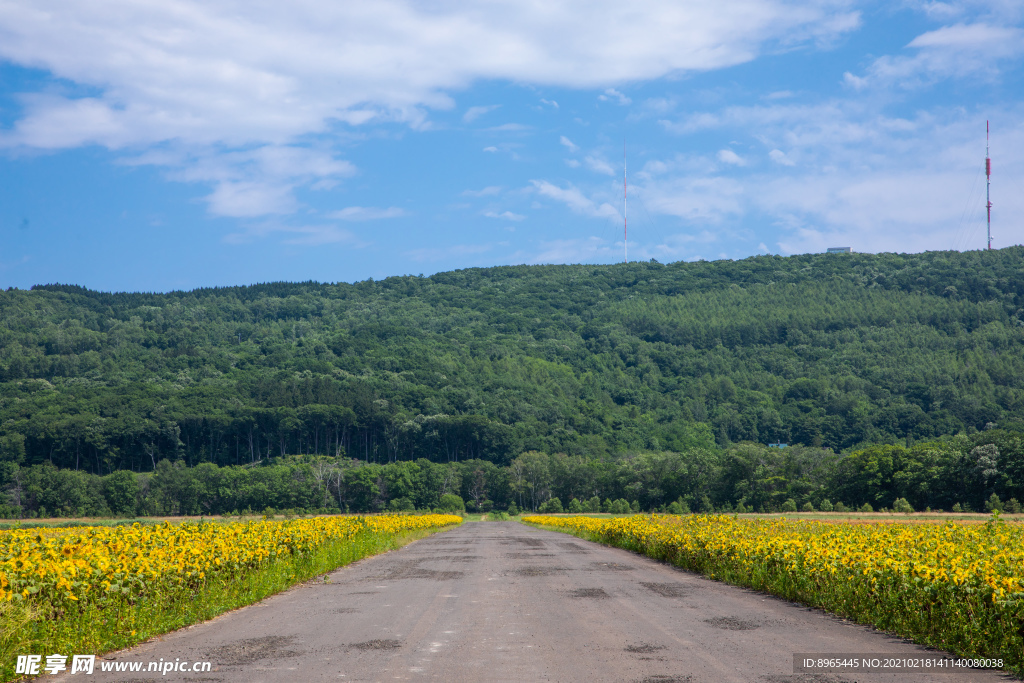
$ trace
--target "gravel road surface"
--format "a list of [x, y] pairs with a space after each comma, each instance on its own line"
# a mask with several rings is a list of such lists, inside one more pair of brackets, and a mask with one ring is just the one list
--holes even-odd
[[949, 683], [1009, 680], [997, 672], [962, 671], [935, 674], [875, 673], [816, 674], [794, 673], [793, 653], [873, 653], [915, 657], [939, 654], [797, 605], [699, 577], [630, 553], [512, 522], [469, 522], [387, 554], [363, 560], [331, 573], [327, 581], [309, 582], [252, 606], [105, 657], [104, 662], [209, 661], [214, 669], [208, 673], [101, 673], [99, 660], [93, 677], [64, 676], [65, 681], [225, 681], [245, 683], [268, 681], [391, 681], [427, 679], [439, 681], [614, 681], [660, 683], [911, 681]]

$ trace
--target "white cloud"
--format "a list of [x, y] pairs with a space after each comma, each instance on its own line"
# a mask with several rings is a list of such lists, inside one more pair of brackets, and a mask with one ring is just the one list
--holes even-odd
[[613, 88], [607, 88], [604, 93], [598, 97], [599, 100], [604, 101], [609, 101], [614, 100], [619, 104], [623, 106], [631, 104], [632, 100], [620, 92]]
[[[168, 168], [174, 176], [214, 185], [208, 200], [212, 212], [233, 216], [286, 213], [300, 208], [292, 193], [301, 186], [327, 187], [345, 174], [331, 172], [329, 180], [305, 170], [251, 177], [247, 169], [225, 170], [225, 179], [200, 180], [191, 162], [268, 147], [274, 150], [298, 148], [312, 137], [374, 122], [402, 122], [417, 130], [429, 129], [428, 111], [455, 108], [451, 94], [480, 81], [497, 80], [545, 86], [606, 89], [604, 97], [629, 103], [614, 86], [686, 72], [719, 69], [750, 61], [764, 51], [846, 32], [857, 19], [850, 0], [726, 0], [679, 3], [668, 0], [641, 0], [627, 4], [605, 0], [554, 0], [542, 4], [500, 0], [484, 4], [455, 0], [425, 5], [407, 0], [329, 3], [316, 0], [240, 5], [233, 0], [102, 0], [96, 4], [68, 0], [0, 0], [0, 60], [43, 71], [76, 87], [24, 93], [16, 122], [0, 133], [0, 146], [62, 149], [93, 145], [137, 154], [164, 145], [183, 151]], [[469, 108], [462, 118], [470, 123], [490, 108]], [[523, 130], [517, 123], [497, 130]]]
[[901, 4], [923, 13], [930, 19], [937, 21], [946, 21], [962, 17], [967, 14], [979, 14], [998, 23], [1012, 23], [1021, 19], [1024, 14], [1024, 6], [1017, 0], [951, 0], [946, 2], [934, 0], [902, 0]]
[[297, 186], [312, 184], [314, 188], [328, 186], [337, 179], [351, 176], [357, 171], [350, 162], [335, 159], [328, 151], [301, 147], [269, 145], [250, 150], [217, 153], [206, 149], [193, 153], [178, 149], [166, 149], [124, 158], [121, 163], [132, 165], [154, 165], [171, 169], [168, 174], [171, 179], [183, 182], [212, 184], [215, 188], [206, 198], [210, 212], [215, 215], [234, 217], [251, 217], [292, 213], [300, 206], [292, 193]]
[[615, 175], [615, 171], [609, 162], [601, 158], [589, 154], [584, 160], [588, 168], [598, 173], [613, 176]]
[[483, 214], [487, 217], [508, 220], [516, 222], [524, 220], [526, 216], [508, 211], [498, 213], [494, 211], [488, 211]]
[[692, 224], [719, 224], [728, 219], [743, 216], [747, 205], [747, 189], [741, 181], [727, 177], [686, 174], [678, 176], [668, 176], [637, 187], [637, 191], [642, 193], [644, 205], [651, 213], [673, 216]]
[[542, 242], [540, 252], [530, 259], [530, 263], [580, 263], [598, 260], [606, 261], [612, 258], [621, 258], [622, 242], [616, 246], [603, 239], [593, 236], [583, 239], [554, 240]]
[[488, 105], [486, 106], [474, 106], [467, 109], [463, 116], [463, 121], [469, 123], [480, 117], [480, 116], [496, 109], [500, 107], [500, 105]]
[[651, 213], [676, 216], [692, 224], [717, 223], [738, 230], [751, 222], [774, 224], [781, 234], [777, 242], [784, 253], [817, 251], [833, 245], [852, 246], [859, 251], [914, 251], [980, 247], [984, 241], [984, 174], [985, 118], [993, 118], [999, 150], [997, 187], [1005, 188], [998, 198], [999, 229], [994, 231], [996, 247], [1024, 242], [1024, 225], [1015, 219], [1024, 213], [1024, 194], [1014, 191], [1024, 183], [1024, 108], [989, 107], [984, 113], [967, 113], [960, 109], [920, 111], [911, 119], [880, 115], [877, 103], [858, 98], [803, 105], [728, 107], [710, 113], [695, 113], [672, 125], [686, 134], [743, 136], [760, 145], [776, 165], [771, 171], [734, 167], [712, 171], [697, 158], [678, 157], [645, 164], [649, 172], [640, 185]]
[[728, 149], [722, 149], [717, 154], [717, 158], [723, 163], [738, 166], [745, 166], [747, 162], [741, 157], [733, 151]]
[[614, 207], [607, 203], [598, 204], [593, 200], [584, 196], [578, 188], [571, 186], [563, 189], [544, 180], [532, 180], [531, 183], [534, 189], [541, 195], [563, 203], [575, 213], [596, 218], [614, 218], [621, 221], [621, 214]]
[[292, 187], [288, 185], [273, 184], [262, 182], [229, 182], [220, 182], [211, 194], [206, 197], [211, 213], [222, 216], [233, 217], [256, 217], [271, 214], [283, 214], [292, 213], [296, 208], [297, 204], [292, 194]]
[[491, 196], [499, 194], [503, 188], [500, 186], [488, 186], [478, 190], [466, 190], [461, 193], [463, 196], [478, 197]]
[[449, 92], [485, 78], [579, 88], [609, 87], [619, 83], [660, 77], [675, 72], [717, 69], [749, 61], [774, 42], [835, 32], [835, 18], [852, 16], [845, 0], [728, 0], [682, 4], [661, 0], [632, 3], [568, 0], [540, 5], [503, 0], [484, 5], [458, 0], [427, 6], [401, 0], [379, 0], [373, 3], [324, 3], [314, 0], [295, 0], [286, 7], [273, 4], [249, 4], [242, 13], [231, 0], [107, 0], [100, 5], [64, 0], [8, 0], [0, 5], [0, 57], [101, 91], [90, 98], [36, 97], [7, 142], [53, 148], [95, 143], [114, 148], [174, 140], [189, 144], [287, 143], [301, 135], [326, 131], [338, 121], [357, 125], [371, 119], [421, 122], [424, 108], [451, 108]]
[[576, 159], [566, 159], [565, 164], [571, 168], [579, 168], [582, 164]]
[[483, 149], [482, 151], [490, 153], [496, 153], [500, 150], [495, 146], [489, 146], [484, 148]]
[[461, 244], [435, 248], [422, 248], [414, 249], [403, 252], [403, 256], [410, 258], [412, 260], [421, 262], [432, 261], [440, 261], [454, 257], [469, 256], [485, 253], [492, 250], [494, 245], [488, 244]]
[[339, 220], [352, 221], [359, 221], [376, 220], [403, 217], [408, 215], [406, 211], [398, 207], [381, 208], [371, 207], [351, 206], [340, 210], [328, 213], [327, 217]]
[[929, 84], [944, 78], [984, 77], [990, 78], [998, 74], [1000, 63], [1007, 60], [1015, 60], [1024, 54], [1024, 30], [1016, 27], [993, 25], [980, 22], [971, 24], [956, 24], [921, 34], [906, 46], [916, 54], [911, 55], [883, 56], [874, 61], [863, 77], [848, 72], [843, 77], [846, 84], [856, 89], [861, 89], [875, 85], [897, 85], [910, 88]]
[[570, 152], [575, 152], [579, 150], [578, 146], [571, 141], [567, 136], [561, 135], [560, 138], [560, 144], [568, 148]]
[[514, 123], [508, 123], [483, 129], [492, 132], [520, 132], [530, 130], [530, 126], [524, 124]]
[[281, 243], [290, 245], [309, 246], [317, 246], [329, 244], [344, 244], [353, 248], [361, 248], [368, 245], [357, 238], [349, 231], [330, 225], [286, 225], [271, 221], [266, 221], [247, 226], [241, 231], [225, 235], [223, 241], [230, 244], [245, 244], [275, 234], [282, 236]]
[[551, 106], [556, 109], [558, 109], [559, 105], [557, 101], [544, 99], [542, 97], [540, 101], [544, 104]]

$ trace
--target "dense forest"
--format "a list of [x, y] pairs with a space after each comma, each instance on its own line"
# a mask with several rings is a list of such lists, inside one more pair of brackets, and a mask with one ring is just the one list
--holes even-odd
[[[284, 283], [166, 293], [105, 293], [59, 284], [0, 292], [0, 451], [5, 489], [22, 491], [11, 476], [75, 476], [91, 491], [117, 471], [132, 471], [135, 484], [157, 483], [171, 472], [223, 473], [310, 467], [325, 458], [346, 473], [353, 462], [395, 468], [474, 463], [506, 473], [524, 454], [535, 452], [605, 472], [618, 471], [640, 458], [673, 461], [686, 470], [697, 453], [707, 453], [719, 478], [733, 453], [804, 453], [822, 471], [851, 466], [843, 456], [880, 444], [915, 454], [920, 443], [941, 443], [965, 457], [984, 444], [950, 446], [956, 433], [968, 440], [987, 430], [1012, 435], [1024, 426], [1024, 247], [989, 252], [809, 255], [695, 263], [496, 267], [346, 284]], [[744, 496], [716, 479], [715, 486], [661, 487], [662, 496], [646, 496], [609, 484], [590, 486], [591, 495], [635, 501], [646, 509], [679, 499], [700, 506], [704, 497], [719, 506]], [[990, 479], [987, 491], [1015, 492], [1024, 478]], [[568, 500], [586, 495], [557, 483], [545, 495]], [[377, 495], [377, 507], [410, 496]], [[360, 507], [333, 491], [334, 505]], [[263, 506], [217, 502], [226, 510]], [[510, 503], [521, 491], [489, 497]], [[792, 448], [767, 450], [763, 445], [782, 442]], [[960, 500], [978, 505], [976, 490]], [[770, 496], [757, 505], [781, 504]]]
[[1024, 433], [996, 428], [910, 445], [882, 444], [839, 455], [830, 449], [798, 446], [779, 449], [751, 443], [687, 448], [682, 452], [635, 452], [598, 458], [532, 451], [522, 453], [506, 466], [478, 459], [438, 464], [425, 459], [379, 464], [325, 456], [274, 456], [254, 465], [222, 467], [206, 462], [188, 468], [183, 461], [160, 460], [153, 472], [118, 471], [102, 476], [81, 470], [59, 469], [48, 463], [28, 466], [0, 462], [0, 476], [6, 484], [7, 502], [0, 503], [1, 517], [180, 515], [293, 512], [364, 512], [467, 509], [472, 512], [496, 510], [586, 511], [749, 512], [850, 509], [883, 510], [1021, 511], [1024, 489]]

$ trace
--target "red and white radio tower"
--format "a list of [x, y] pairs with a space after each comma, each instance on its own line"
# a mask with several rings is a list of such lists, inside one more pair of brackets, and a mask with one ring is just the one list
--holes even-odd
[[991, 217], [991, 212], [992, 204], [990, 200], [990, 189], [991, 161], [989, 155], [989, 122], [986, 121], [986, 184], [987, 232], [987, 249], [992, 250]]

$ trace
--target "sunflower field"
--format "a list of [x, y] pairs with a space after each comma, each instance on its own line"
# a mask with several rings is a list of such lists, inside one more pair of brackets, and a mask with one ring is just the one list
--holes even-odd
[[395, 547], [398, 534], [426, 532], [462, 522], [459, 516], [434, 514], [361, 517], [322, 517], [285, 521], [213, 522], [105, 527], [83, 527], [0, 531], [0, 651], [2, 669], [7, 675], [12, 655], [35, 651], [96, 653], [123, 646], [262, 598], [295, 583], [360, 558]]
[[565, 531], [588, 539], [627, 549], [730, 583], [746, 586], [810, 605], [964, 656], [1001, 657], [1019, 674], [1024, 668], [1024, 526], [993, 519], [984, 525], [880, 523], [855, 525], [837, 522], [778, 519], [741, 519], [730, 516], [637, 516], [613, 518], [526, 516], [524, 522]]

